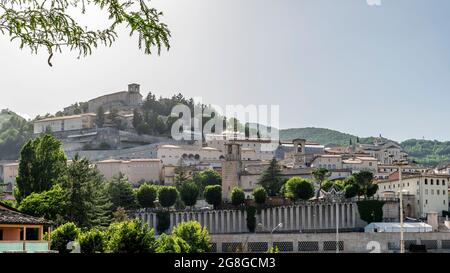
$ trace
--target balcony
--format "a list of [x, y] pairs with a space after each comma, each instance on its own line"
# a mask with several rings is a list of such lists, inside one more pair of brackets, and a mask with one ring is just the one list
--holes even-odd
[[17, 252], [29, 253], [50, 252], [49, 247], [49, 242], [47, 241], [0, 241], [0, 253]]

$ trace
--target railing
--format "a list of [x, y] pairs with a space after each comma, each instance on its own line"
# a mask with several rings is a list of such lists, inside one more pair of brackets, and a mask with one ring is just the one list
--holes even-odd
[[5, 252], [24, 252], [29, 253], [40, 252], [49, 250], [49, 242], [47, 241], [0, 241], [0, 253]]

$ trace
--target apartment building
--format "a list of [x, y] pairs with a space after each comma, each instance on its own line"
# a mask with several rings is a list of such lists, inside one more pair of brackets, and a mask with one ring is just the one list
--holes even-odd
[[394, 196], [398, 196], [403, 187], [403, 195], [412, 195], [415, 200], [405, 206], [405, 215], [411, 215], [411, 212], [416, 212], [412, 216], [417, 218], [421, 217], [425, 217], [428, 212], [438, 212], [441, 216], [443, 211], [449, 211], [448, 198], [448, 187], [450, 179], [450, 175], [426, 174], [402, 175], [402, 182], [400, 185], [398, 171], [389, 177], [389, 179], [375, 181], [378, 185], [378, 190], [375, 196], [385, 197]]

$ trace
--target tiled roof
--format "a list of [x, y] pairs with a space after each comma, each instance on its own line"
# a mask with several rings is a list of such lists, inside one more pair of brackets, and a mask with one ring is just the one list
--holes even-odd
[[14, 209], [1, 203], [0, 204], [0, 224], [21, 224], [38, 225], [51, 224], [51, 222], [44, 219], [35, 217], [25, 214], [21, 213]]

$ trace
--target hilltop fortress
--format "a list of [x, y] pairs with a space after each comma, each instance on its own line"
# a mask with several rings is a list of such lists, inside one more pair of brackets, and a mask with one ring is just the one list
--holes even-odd
[[[105, 112], [111, 111], [113, 109], [120, 111], [133, 111], [133, 109], [141, 105], [143, 97], [140, 92], [140, 85], [135, 83], [128, 84], [128, 91], [121, 91], [104, 95], [90, 100], [87, 103], [87, 107], [86, 112], [91, 113], [96, 113], [101, 106]], [[73, 105], [68, 107], [64, 108], [64, 115], [74, 115], [75, 113], [76, 106]]]

